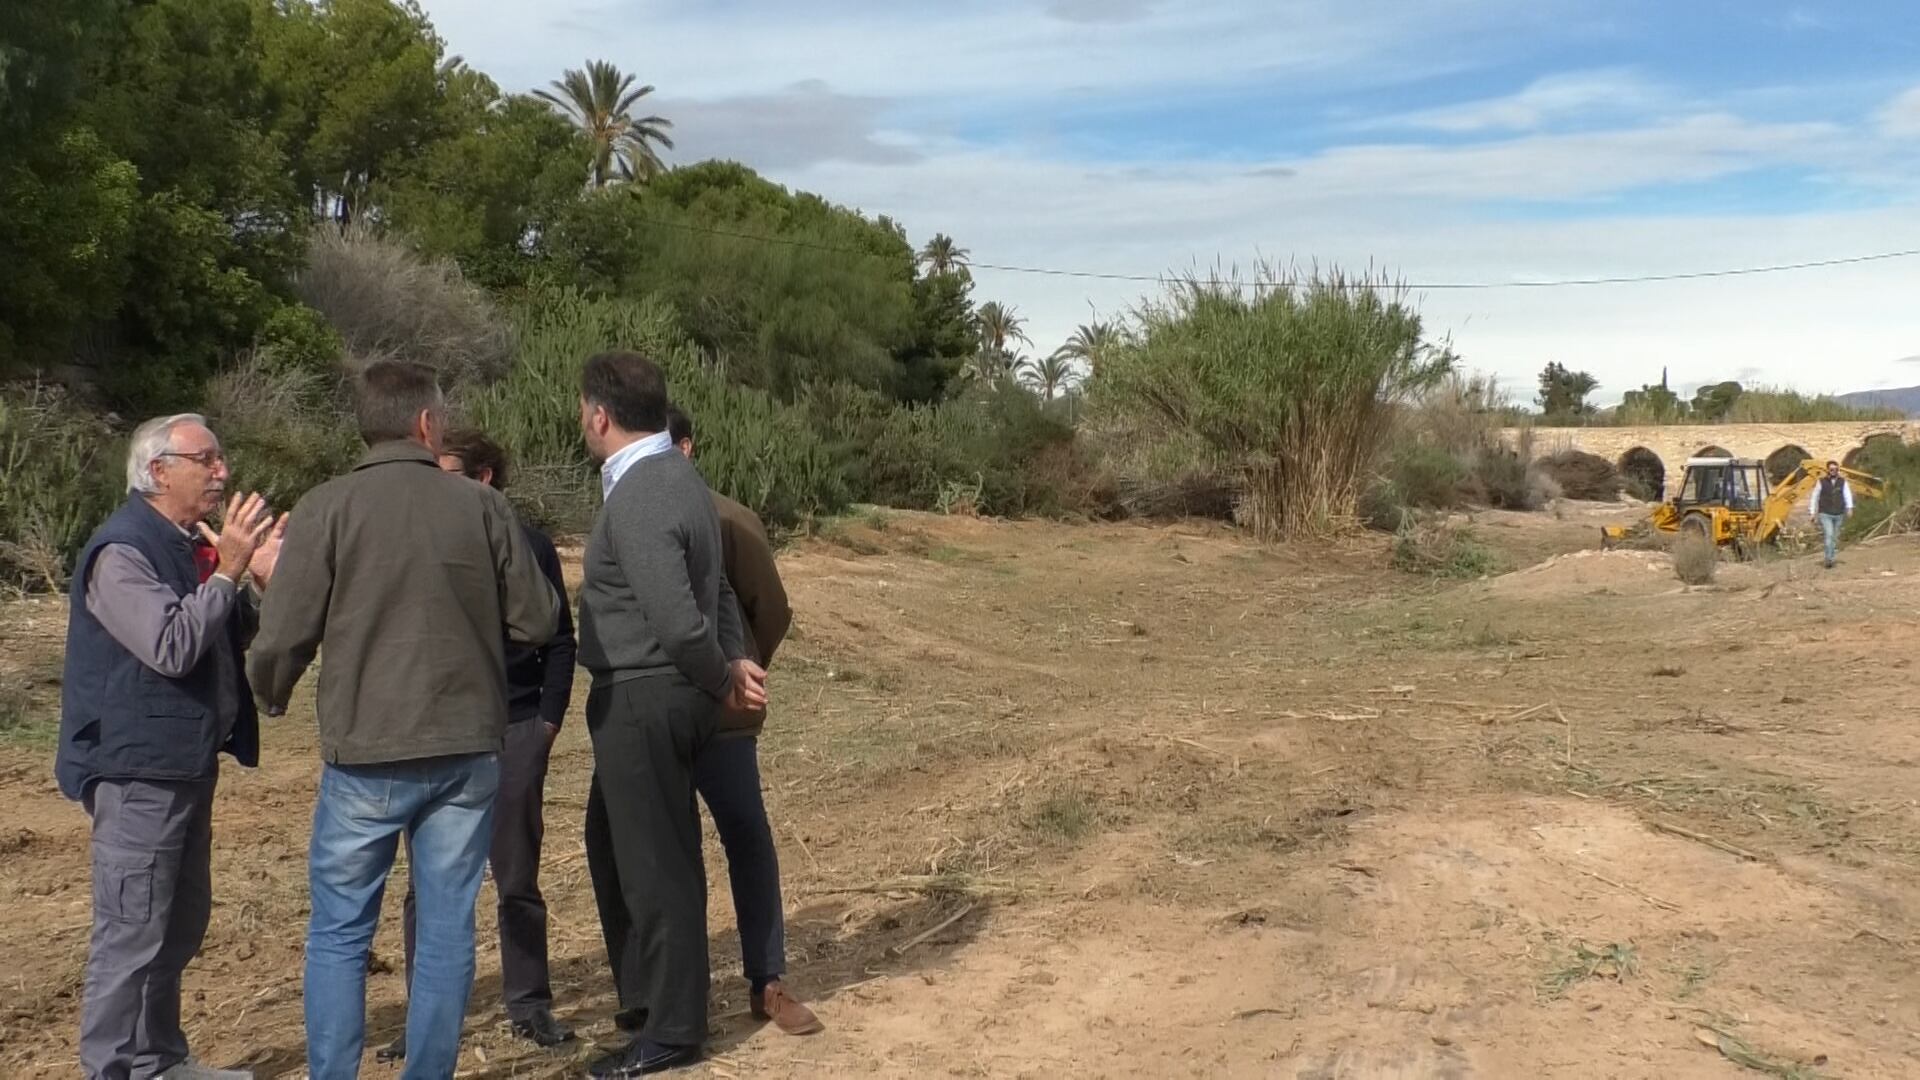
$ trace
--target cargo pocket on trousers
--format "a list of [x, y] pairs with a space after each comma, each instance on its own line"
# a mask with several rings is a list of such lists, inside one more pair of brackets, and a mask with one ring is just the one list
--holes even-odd
[[96, 917], [127, 924], [145, 924], [150, 920], [153, 906], [154, 856], [129, 852], [95, 851], [92, 862], [92, 888]]

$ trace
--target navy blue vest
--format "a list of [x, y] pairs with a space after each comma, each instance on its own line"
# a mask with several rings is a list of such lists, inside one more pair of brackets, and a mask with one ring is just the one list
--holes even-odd
[[[86, 610], [85, 589], [94, 559], [106, 544], [127, 544], [148, 559], [163, 582], [184, 597], [200, 585], [189, 539], [141, 497], [135, 494], [95, 532], [76, 561], [72, 577], [60, 734], [55, 771], [62, 793], [78, 800], [95, 779], [192, 780], [214, 776], [218, 754], [225, 750], [246, 766], [257, 765], [259, 741], [258, 713], [245, 675], [240, 622], [230, 619], [197, 666], [182, 678], [165, 677], [134, 657]], [[237, 675], [240, 713], [222, 746], [217, 680], [221, 670], [212, 649], [231, 649], [232, 664], [225, 669]]]
[[1820, 481], [1817, 497], [1819, 513], [1838, 516], [1846, 514], [1845, 487], [1844, 477], [1829, 477], [1823, 476]]

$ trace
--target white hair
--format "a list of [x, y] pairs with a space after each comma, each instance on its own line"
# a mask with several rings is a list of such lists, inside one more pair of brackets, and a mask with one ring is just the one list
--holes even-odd
[[206, 420], [201, 414], [183, 413], [151, 419], [138, 426], [131, 437], [127, 462], [127, 480], [129, 493], [157, 494], [158, 488], [152, 472], [152, 465], [172, 449], [172, 433], [182, 425], [195, 424], [206, 426]]

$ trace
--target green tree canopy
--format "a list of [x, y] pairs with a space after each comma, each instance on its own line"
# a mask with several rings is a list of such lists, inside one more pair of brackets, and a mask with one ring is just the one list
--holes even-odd
[[1568, 418], [1587, 415], [1594, 411], [1585, 399], [1600, 385], [1592, 375], [1583, 371], [1571, 371], [1556, 361], [1548, 364], [1539, 377], [1539, 394], [1537, 401], [1548, 418]]
[[[810, 194], [789, 192], [735, 163], [710, 162], [667, 172], [648, 185], [613, 188], [592, 194], [562, 212], [546, 240], [553, 273], [578, 277], [586, 286], [611, 294], [662, 297], [678, 312], [685, 334], [724, 365], [732, 377], [790, 400], [807, 382], [836, 380], [896, 393], [904, 381], [901, 361], [915, 357], [917, 317], [941, 318], [941, 305], [915, 303], [914, 253], [897, 226], [884, 219], [873, 221]], [[926, 347], [941, 356], [938, 342]]]
[[1715, 423], [1725, 419], [1743, 393], [1743, 387], [1736, 380], [1703, 385], [1696, 390], [1691, 407], [1694, 418], [1702, 422]]
[[275, 131], [293, 164], [293, 179], [315, 212], [346, 222], [358, 217], [373, 185], [452, 130], [460, 107], [449, 104], [450, 78], [460, 72], [443, 67], [444, 47], [416, 0], [275, 0], [280, 16], [268, 22], [263, 59], [279, 97]]

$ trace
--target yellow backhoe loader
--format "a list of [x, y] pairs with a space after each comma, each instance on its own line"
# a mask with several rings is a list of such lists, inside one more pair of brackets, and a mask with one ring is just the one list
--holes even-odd
[[[1671, 534], [1694, 532], [1711, 540], [1718, 546], [1731, 546], [1739, 558], [1747, 558], [1757, 545], [1773, 543], [1797, 507], [1814, 492], [1824, 471], [1824, 464], [1810, 459], [1800, 463], [1777, 487], [1769, 484], [1763, 463], [1757, 459], [1710, 457], [1688, 459], [1678, 492], [1672, 500], [1655, 506], [1646, 520], [1631, 526], [1602, 526], [1602, 548], [1656, 531]], [[1845, 467], [1839, 471], [1851, 486], [1855, 498], [1880, 498], [1884, 493], [1884, 482], [1879, 478]]]

